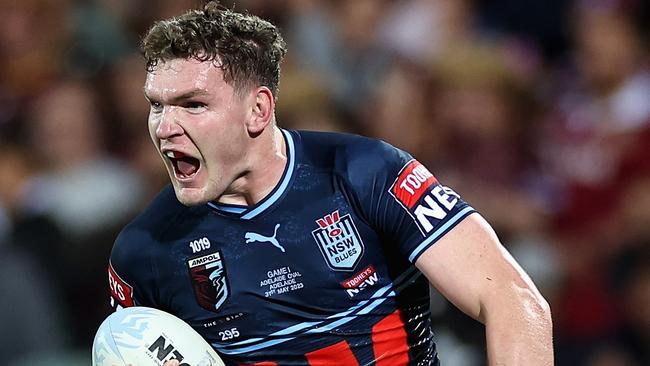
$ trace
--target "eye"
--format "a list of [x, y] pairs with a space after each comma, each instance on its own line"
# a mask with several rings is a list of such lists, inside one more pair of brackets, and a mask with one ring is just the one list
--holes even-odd
[[158, 113], [162, 112], [163, 108], [163, 107], [162, 103], [155, 101], [150, 101], [150, 108], [153, 113]]
[[191, 113], [198, 113], [206, 109], [206, 104], [201, 102], [191, 101], [189, 101], [182, 106], [189, 111]]

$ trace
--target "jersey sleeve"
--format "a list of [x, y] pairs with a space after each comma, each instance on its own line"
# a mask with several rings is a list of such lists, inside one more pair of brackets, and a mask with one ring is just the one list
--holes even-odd
[[371, 225], [383, 236], [388, 239], [390, 245], [397, 245], [410, 262], [415, 263], [420, 255], [475, 210], [450, 188], [442, 185], [428, 169], [409, 154], [381, 141], [368, 141], [359, 146], [355, 147], [355, 151], [347, 166], [347, 175], [365, 216]]
[[153, 292], [156, 288], [155, 283], [155, 275], [151, 257], [147, 250], [143, 250], [140, 246], [143, 242], [136, 230], [127, 227], [117, 238], [110, 256], [108, 267], [108, 278], [110, 293], [110, 298], [111, 306], [116, 310], [122, 307], [141, 306], [155, 306], [155, 301]]

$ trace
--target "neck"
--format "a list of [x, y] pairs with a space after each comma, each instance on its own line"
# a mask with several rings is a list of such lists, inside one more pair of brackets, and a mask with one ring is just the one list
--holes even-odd
[[248, 154], [248, 167], [241, 176], [234, 181], [224, 195], [219, 198], [218, 203], [252, 206], [256, 204], [266, 197], [279, 183], [282, 177], [287, 161], [287, 149], [283, 134], [276, 125], [271, 128], [267, 129], [259, 136], [255, 139]]

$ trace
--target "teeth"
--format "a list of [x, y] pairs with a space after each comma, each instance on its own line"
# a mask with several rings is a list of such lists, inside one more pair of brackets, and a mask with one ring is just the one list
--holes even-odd
[[174, 151], [170, 150], [163, 153], [169, 158], [181, 158], [185, 155], [184, 154]]

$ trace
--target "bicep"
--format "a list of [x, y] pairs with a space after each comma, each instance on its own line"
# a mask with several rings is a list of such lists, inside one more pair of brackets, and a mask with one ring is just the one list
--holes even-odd
[[541, 298], [530, 279], [503, 246], [490, 226], [479, 214], [473, 213], [440, 239], [436, 244], [428, 248], [418, 259], [415, 264], [425, 275], [433, 286], [462, 311], [476, 319], [485, 322], [485, 311], [511, 300], [514, 293], [521, 289], [531, 290]]

